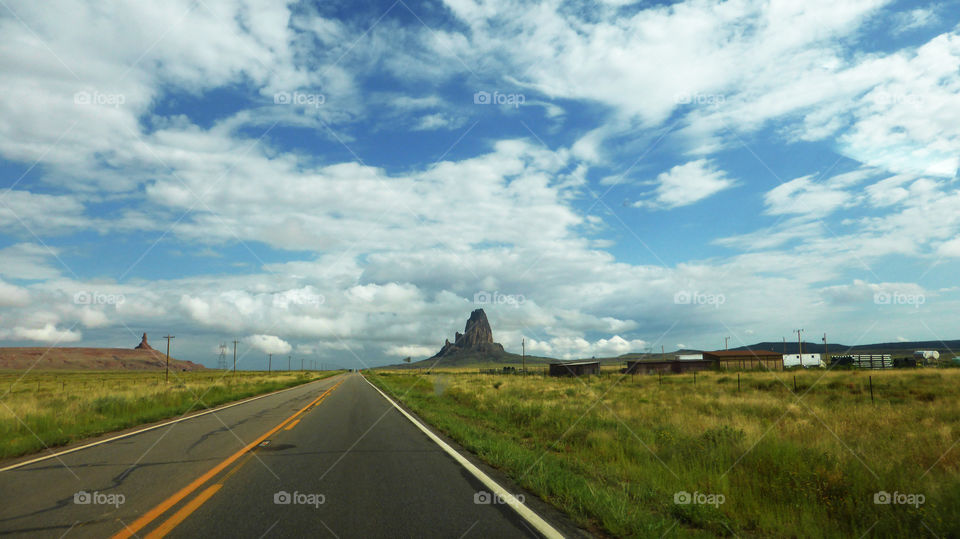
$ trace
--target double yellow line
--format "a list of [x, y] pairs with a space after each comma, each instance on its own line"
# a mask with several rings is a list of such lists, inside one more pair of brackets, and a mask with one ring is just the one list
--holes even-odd
[[[313, 401], [255, 440], [214, 467], [146, 513], [135, 521], [114, 535], [112, 539], [126, 539], [132, 536], [154, 521], [236, 461], [274, 434], [295, 420], [299, 422], [299, 417], [312, 407], [318, 404], [344, 382], [342, 380], [323, 393]], [[147, 537], [163, 537], [217, 492], [222, 486], [222, 482], [207, 488], [161, 525]]]

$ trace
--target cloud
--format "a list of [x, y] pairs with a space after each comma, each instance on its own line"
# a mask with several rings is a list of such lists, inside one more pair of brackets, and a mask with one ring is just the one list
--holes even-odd
[[255, 349], [268, 354], [288, 354], [292, 349], [291, 345], [283, 339], [273, 335], [262, 335], [261, 334], [248, 336], [243, 339], [245, 343]]
[[414, 361], [432, 356], [440, 349], [421, 345], [400, 345], [398, 346], [390, 346], [385, 349], [385, 353], [390, 356], [399, 357], [411, 357]]
[[633, 206], [642, 207], [669, 209], [689, 205], [709, 197], [719, 192], [737, 185], [736, 181], [728, 177], [725, 172], [718, 169], [714, 163], [706, 159], [701, 159], [672, 167], [669, 171], [659, 174], [656, 179], [658, 186], [654, 193], [653, 199], [636, 202]]
[[47, 323], [40, 327], [31, 327], [15, 326], [10, 329], [4, 329], [0, 330], [0, 339], [6, 340], [39, 342], [46, 343], [61, 343], [81, 341], [82, 335], [79, 331], [75, 331], [71, 329], [58, 329], [54, 323]]

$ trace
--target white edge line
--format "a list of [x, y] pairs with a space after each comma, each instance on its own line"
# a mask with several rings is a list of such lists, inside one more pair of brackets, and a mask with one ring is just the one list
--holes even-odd
[[469, 472], [503, 500], [538, 531], [547, 538], [565, 538], [562, 534], [533, 511], [518, 500], [504, 488], [446, 443], [377, 387], [362, 375], [363, 379], [432, 440]]
[[178, 418], [134, 431], [58, 452], [46, 455], [0, 468], [0, 473], [57, 457], [103, 444], [133, 436], [162, 427], [188, 420], [236, 406], [248, 403], [252, 401], [300, 388], [315, 382], [326, 380], [333, 377], [328, 377], [322, 379], [256, 396], [217, 407], [201, 411], [191, 415]]

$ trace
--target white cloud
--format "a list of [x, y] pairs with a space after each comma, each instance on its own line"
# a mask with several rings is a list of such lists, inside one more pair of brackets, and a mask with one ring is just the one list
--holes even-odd
[[639, 201], [633, 205], [639, 207], [662, 208], [669, 209], [689, 205], [709, 197], [721, 191], [736, 186], [737, 182], [730, 178], [711, 161], [705, 159], [701, 159], [672, 167], [671, 169], [658, 175], [655, 181], [659, 184], [654, 193], [654, 199]]
[[27, 290], [17, 286], [4, 282], [0, 279], [0, 307], [21, 307], [27, 305], [30, 300], [30, 296]]
[[410, 357], [414, 361], [432, 356], [439, 351], [439, 348], [433, 348], [429, 346], [419, 345], [394, 345], [386, 348], [385, 353], [390, 356], [399, 357]]
[[287, 354], [292, 350], [292, 346], [284, 340], [274, 335], [258, 335], [247, 336], [243, 339], [246, 344], [264, 353], [271, 354]]
[[81, 340], [82, 336], [81, 332], [68, 329], [58, 329], [54, 323], [47, 323], [40, 327], [31, 327], [15, 326], [10, 329], [4, 329], [0, 330], [0, 339], [6, 340], [25, 341], [48, 343], [60, 343], [75, 342]]

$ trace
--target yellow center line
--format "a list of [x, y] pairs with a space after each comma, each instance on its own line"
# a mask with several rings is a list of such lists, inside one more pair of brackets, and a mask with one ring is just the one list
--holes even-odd
[[[318, 403], [344, 382], [341, 380], [310, 403], [226, 459], [162, 502], [135, 521], [116, 533], [111, 539], [127, 539], [132, 536], [158, 518], [189, 495], [218, 474], [242, 456], [257, 446], [314, 405]], [[210, 493], [190, 511], [182, 516], [185, 518], [217, 491], [208, 489], [190, 503], [187, 507], [192, 505], [205, 494]], [[186, 507], [169, 519], [172, 520], [183, 511]]]
[[300, 419], [296, 419], [287, 426], [284, 430], [288, 431], [293, 429], [300, 421]]
[[210, 486], [195, 498], [178, 511], [169, 519], [162, 524], [156, 529], [147, 535], [145, 539], [160, 539], [164, 537], [218, 491], [223, 485], [219, 483]]

